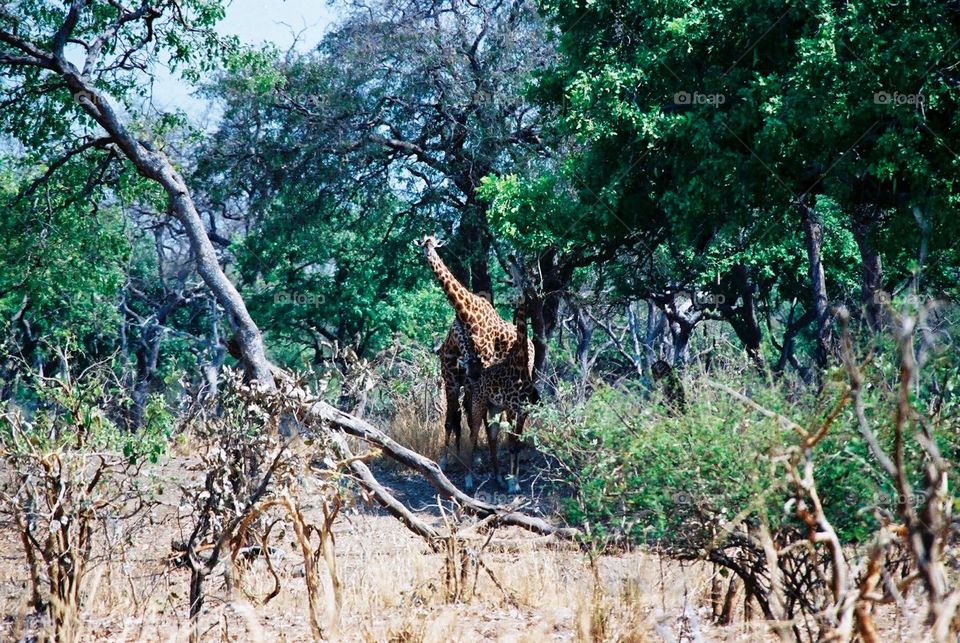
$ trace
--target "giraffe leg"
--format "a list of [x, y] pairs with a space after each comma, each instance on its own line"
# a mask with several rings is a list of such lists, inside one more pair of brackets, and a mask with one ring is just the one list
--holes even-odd
[[[506, 491], [508, 488], [508, 482], [509, 476], [505, 478], [499, 464], [498, 442], [499, 434], [505, 431], [509, 437], [513, 417], [508, 410], [504, 410], [499, 413], [488, 427], [487, 434], [491, 455], [492, 467], [494, 472], [495, 480], [499, 488]], [[507, 472], [509, 474], [509, 468]]]
[[471, 398], [469, 420], [470, 435], [467, 444], [467, 451], [465, 461], [467, 469], [464, 485], [465, 491], [471, 492], [474, 486], [473, 471], [475, 464], [473, 459], [481, 426], [486, 424], [486, 405], [479, 395], [475, 400], [471, 393]]
[[498, 438], [500, 430], [500, 426], [499, 418], [492, 423], [485, 422], [486, 432], [490, 457], [491, 468], [495, 479], [498, 485], [503, 485], [503, 481], [500, 470], [498, 456]]
[[[463, 395], [463, 412], [467, 419], [468, 427], [471, 431], [471, 436], [474, 452], [476, 447], [476, 434], [471, 426], [471, 419], [473, 416], [473, 399], [475, 394], [474, 389], [468, 380], [463, 385], [464, 394]], [[473, 466], [473, 462], [469, 460], [469, 466]]]
[[441, 468], [445, 470], [449, 464], [449, 455], [451, 436], [455, 439], [456, 451], [453, 458], [458, 460], [461, 448], [461, 425], [462, 421], [460, 397], [460, 393], [463, 383], [459, 371], [456, 367], [456, 363], [452, 366], [443, 359], [441, 376], [443, 381], [444, 393], [446, 401], [446, 407], [444, 423], [445, 435], [444, 449], [439, 463]]
[[517, 494], [520, 492], [519, 479], [519, 455], [521, 448], [521, 444], [520, 439], [522, 434], [525, 417], [525, 413], [518, 413], [516, 417], [516, 423], [514, 429], [508, 432], [507, 440], [509, 452], [509, 471], [507, 479], [507, 492], [511, 494]]

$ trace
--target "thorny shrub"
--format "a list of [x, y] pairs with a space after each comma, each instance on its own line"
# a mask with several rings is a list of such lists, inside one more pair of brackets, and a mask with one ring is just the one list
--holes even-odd
[[107, 559], [128, 545], [131, 532], [139, 526], [151, 501], [149, 479], [141, 476], [142, 466], [162, 454], [170, 428], [170, 416], [159, 398], [152, 398], [147, 406], [146, 422], [141, 435], [134, 436], [120, 429], [118, 420], [131, 401], [106, 362], [95, 363], [75, 374], [69, 353], [60, 351], [61, 372], [53, 377], [31, 374], [32, 401], [24, 408], [9, 402], [0, 409], [0, 454], [4, 467], [0, 490], [0, 510], [16, 529], [28, 568], [31, 606], [47, 618], [44, 626], [55, 640], [71, 641], [78, 634], [79, 618], [88, 572], [98, 559]]
[[[182, 485], [179, 520], [184, 538], [172, 544], [176, 560], [190, 569], [190, 617], [193, 623], [191, 639], [199, 638], [197, 625], [204, 603], [204, 579], [221, 568], [230, 597], [239, 590], [250, 600], [265, 604], [281, 593], [281, 579], [274, 567], [274, 558], [281, 550], [272, 543], [284, 542], [289, 529], [303, 559], [311, 630], [317, 640], [337, 628], [342, 595], [335, 562], [332, 526], [340, 507], [339, 466], [321, 441], [297, 438], [302, 427], [301, 412], [310, 402], [299, 382], [279, 382], [277, 390], [267, 391], [245, 384], [240, 372], [228, 369], [224, 373], [224, 386], [216, 399], [197, 398], [183, 415], [183, 426], [201, 446], [197, 455], [201, 475], [196, 483]], [[263, 558], [275, 585], [265, 597], [254, 596], [245, 586], [240, 558]], [[306, 503], [317, 509], [320, 516], [308, 515]]]
[[567, 520], [583, 528], [591, 544], [601, 548], [626, 542], [644, 542], [676, 558], [709, 560], [736, 574], [782, 638], [795, 639], [838, 635], [841, 640], [857, 633], [870, 641], [871, 611], [877, 602], [889, 601], [903, 607], [903, 594], [914, 584], [925, 586], [933, 638], [942, 639], [956, 626], [952, 622], [958, 596], [942, 566], [955, 558], [956, 530], [950, 512], [955, 501], [945, 481], [958, 452], [957, 354], [942, 349], [943, 340], [930, 334], [925, 310], [916, 317], [899, 317], [891, 338], [871, 338], [856, 348], [848, 332], [843, 337], [843, 365], [827, 373], [822, 391], [789, 389], [781, 382], [745, 373], [735, 381], [722, 372], [687, 374], [688, 410], [678, 417], [659, 402], [631, 389], [600, 386], [586, 401], [569, 403], [561, 395], [555, 405], [540, 407], [535, 440], [552, 457], [554, 476], [574, 489], [564, 508]]

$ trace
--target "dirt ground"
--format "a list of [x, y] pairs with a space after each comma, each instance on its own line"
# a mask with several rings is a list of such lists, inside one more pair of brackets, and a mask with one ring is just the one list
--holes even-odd
[[[572, 546], [512, 528], [501, 528], [465, 543], [469, 570], [454, 601], [444, 575], [446, 556], [431, 552], [423, 541], [378, 508], [356, 502], [343, 510], [334, 527], [338, 573], [344, 593], [338, 627], [325, 629], [327, 639], [347, 641], [714, 641], [773, 641], [764, 622], [743, 620], [741, 599], [733, 625], [714, 625], [708, 599], [714, 568], [701, 564], [682, 564], [642, 551], [599, 557], [593, 566], [585, 554]], [[122, 555], [98, 561], [89, 570], [80, 629], [81, 640], [142, 641], [186, 641], [188, 637], [188, 570], [171, 566], [171, 543], [184, 538], [186, 526], [178, 521], [179, 485], [200, 473], [180, 461], [174, 460], [149, 472], [150, 484], [156, 484], [160, 503], [142, 526], [127, 535]], [[274, 585], [265, 560], [257, 558], [241, 574], [240, 588], [228, 595], [222, 571], [211, 575], [206, 583], [207, 598], [199, 629], [205, 641], [311, 641], [303, 567], [292, 533], [279, 534], [276, 543], [284, 556], [273, 558], [282, 587], [276, 597], [263, 604]], [[43, 626], [28, 609], [29, 591], [21, 546], [8, 524], [0, 532], [3, 560], [0, 570], [1, 637], [5, 640], [31, 640]], [[423, 480], [388, 467], [378, 467], [378, 477], [424, 519], [440, 526], [445, 518], [431, 489]], [[540, 494], [537, 479], [527, 477], [524, 490], [532, 511], [548, 511], [551, 499]], [[320, 510], [303, 497], [307, 515]]]

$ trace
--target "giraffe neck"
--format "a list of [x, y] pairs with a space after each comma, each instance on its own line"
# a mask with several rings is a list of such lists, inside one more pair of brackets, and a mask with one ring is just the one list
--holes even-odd
[[426, 255], [429, 264], [445, 293], [448, 300], [454, 308], [458, 317], [470, 333], [474, 330], [473, 326], [479, 321], [479, 316], [476, 311], [479, 302], [487, 302], [480, 297], [471, 292], [461, 284], [445, 265], [434, 248], [430, 248]]

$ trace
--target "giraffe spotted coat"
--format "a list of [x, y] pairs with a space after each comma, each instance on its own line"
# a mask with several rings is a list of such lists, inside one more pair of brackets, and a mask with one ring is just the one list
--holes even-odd
[[[462, 411], [466, 411], [469, 418], [471, 411], [471, 390], [467, 387], [468, 369], [473, 369], [475, 378], [480, 370], [504, 360], [516, 342], [518, 336], [514, 325], [502, 319], [488, 300], [468, 290], [449, 270], [436, 251], [440, 245], [434, 236], [425, 236], [419, 244], [430, 267], [455, 311], [455, 319], [444, 341], [438, 351], [446, 408], [444, 424], [445, 430], [445, 452], [440, 464], [447, 460], [451, 437], [455, 439], [457, 459], [459, 460]], [[533, 345], [528, 341], [529, 371], [533, 371]], [[470, 366], [470, 354], [476, 363]], [[460, 401], [461, 391], [464, 399], [462, 408]], [[465, 462], [468, 468], [472, 466], [472, 462]]]

